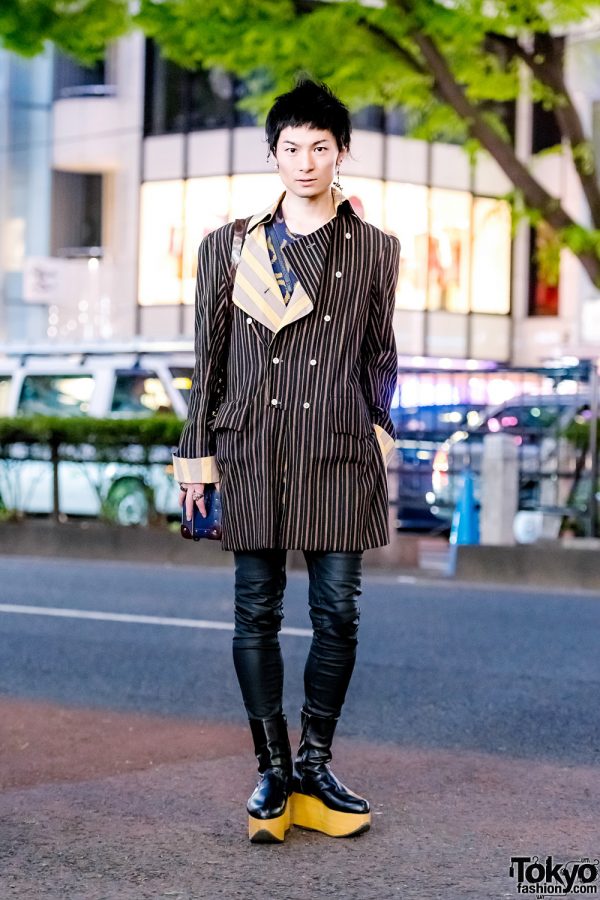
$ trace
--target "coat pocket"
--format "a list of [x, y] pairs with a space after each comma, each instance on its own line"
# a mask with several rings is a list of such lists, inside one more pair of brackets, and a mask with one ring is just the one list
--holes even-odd
[[366, 405], [359, 397], [333, 397], [330, 401], [330, 425], [333, 432], [351, 434], [361, 438], [372, 432], [373, 428]]
[[239, 431], [243, 430], [247, 421], [251, 405], [253, 400], [234, 400], [221, 403], [217, 411], [213, 426], [213, 430], [224, 429]]

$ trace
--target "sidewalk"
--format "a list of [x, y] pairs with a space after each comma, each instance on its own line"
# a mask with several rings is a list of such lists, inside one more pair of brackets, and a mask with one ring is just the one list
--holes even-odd
[[[155, 900], [164, 896], [185, 900], [332, 900], [469, 900], [496, 900], [517, 897], [516, 883], [508, 876], [511, 855], [553, 854], [556, 861], [597, 854], [597, 812], [600, 801], [600, 782], [597, 768], [550, 763], [460, 750], [373, 744], [340, 738], [335, 743], [335, 773], [372, 800], [373, 822], [370, 832], [353, 839], [334, 839], [293, 827], [283, 845], [250, 845], [246, 833], [245, 802], [257, 779], [247, 727], [230, 724], [190, 721], [3, 699], [0, 708], [7, 738], [0, 752], [0, 772], [5, 772], [2, 799], [3, 838], [0, 853], [0, 896], [25, 900]], [[298, 741], [298, 729], [290, 731], [293, 745]]]

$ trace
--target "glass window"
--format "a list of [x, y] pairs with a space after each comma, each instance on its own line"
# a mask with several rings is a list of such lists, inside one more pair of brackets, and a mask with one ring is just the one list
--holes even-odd
[[163, 57], [152, 40], [146, 42], [146, 59], [145, 134], [177, 133], [216, 128], [230, 128], [236, 125], [256, 125], [256, 116], [246, 111], [236, 109], [235, 103], [249, 92], [244, 82], [219, 67], [206, 70], [190, 71]]
[[151, 371], [137, 371], [117, 372], [111, 411], [113, 413], [130, 416], [147, 415], [172, 412], [172, 405], [163, 385], [156, 373]]
[[209, 71], [190, 73], [190, 108], [188, 120], [188, 126], [190, 130], [197, 130], [230, 127], [234, 126], [234, 113], [233, 106], [235, 95], [235, 82], [233, 77], [222, 69], [216, 68]]
[[542, 223], [536, 228], [530, 228], [529, 269], [529, 288], [528, 307], [530, 316], [559, 316], [559, 277], [554, 284], [549, 276], [545, 274], [538, 260], [538, 254], [543, 250], [545, 242], [552, 239], [547, 225]]
[[374, 131], [381, 133], [384, 131], [385, 119], [385, 110], [380, 106], [374, 105], [370, 105], [353, 113], [351, 117], [353, 128]]
[[68, 251], [74, 248], [91, 247], [98, 247], [102, 245], [102, 192], [103, 180], [100, 174], [52, 171], [52, 222], [51, 243], [53, 255], [69, 255]]
[[11, 376], [7, 375], [0, 375], [0, 416], [8, 416], [8, 404], [11, 381]]
[[94, 387], [94, 380], [92, 375], [69, 375], [53, 374], [51, 375], [29, 375], [24, 378], [18, 405], [18, 412], [22, 414], [56, 415], [67, 416], [83, 416], [89, 413], [89, 403]]
[[189, 404], [189, 396], [191, 391], [193, 370], [191, 367], [171, 367], [170, 371], [173, 378], [172, 385], [181, 395], [187, 404]]
[[106, 67], [103, 59], [89, 66], [85, 66], [78, 63], [73, 59], [65, 54], [55, 51], [54, 62], [54, 95], [55, 99], [65, 96], [70, 96], [73, 88], [81, 88], [87, 86], [98, 86], [105, 85]]

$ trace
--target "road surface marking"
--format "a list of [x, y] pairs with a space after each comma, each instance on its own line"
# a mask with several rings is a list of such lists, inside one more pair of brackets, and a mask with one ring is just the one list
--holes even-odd
[[[72, 609], [10, 604], [0, 604], [0, 612], [98, 620], [142, 624], [163, 625], [179, 627], [233, 631], [234, 627], [233, 623], [210, 620], [155, 616]], [[284, 626], [279, 633], [294, 636], [312, 637], [312, 629], [297, 628]]]

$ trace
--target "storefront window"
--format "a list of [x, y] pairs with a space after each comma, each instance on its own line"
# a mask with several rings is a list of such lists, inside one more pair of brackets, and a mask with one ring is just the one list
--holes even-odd
[[359, 177], [345, 177], [341, 176], [343, 194], [348, 198], [358, 215], [364, 220], [381, 228], [384, 222], [384, 182], [378, 179]]
[[[400, 272], [396, 301], [397, 309], [417, 312], [465, 314], [508, 315], [510, 310], [511, 233], [509, 208], [504, 200], [474, 196], [468, 192], [349, 176], [342, 179], [344, 192], [361, 218], [397, 236], [401, 243]], [[284, 191], [279, 177], [275, 173], [193, 178], [186, 181], [148, 182], [142, 186], [140, 269], [140, 305], [194, 304], [198, 245], [205, 235], [237, 217], [248, 216], [264, 209]], [[459, 327], [460, 317], [450, 317], [454, 326]], [[443, 328], [449, 330], [450, 320], [444, 319]]]
[[231, 191], [230, 200], [230, 214], [228, 218], [232, 219], [249, 215], [260, 212], [277, 199], [284, 189], [279, 176], [275, 173], [272, 174], [259, 174], [235, 175], [230, 180]]
[[428, 197], [428, 188], [424, 186], [401, 183], [388, 182], [385, 187], [385, 212], [384, 227], [387, 232], [395, 234], [401, 242], [400, 275], [399, 279], [396, 304], [397, 308], [407, 310], [426, 310], [427, 282]]
[[182, 298], [184, 211], [184, 183], [181, 179], [161, 182], [147, 182], [142, 185], [141, 196], [139, 301], [140, 305], [171, 304], [181, 303]]
[[480, 313], [497, 314], [508, 314], [510, 310], [511, 231], [511, 219], [509, 206], [506, 201], [482, 197], [474, 199], [472, 232], [471, 311]]
[[466, 313], [469, 311], [469, 286], [471, 214], [471, 196], [468, 192], [431, 188], [430, 193], [430, 228], [426, 240], [428, 240], [428, 287], [427, 306], [429, 310]]
[[229, 189], [230, 179], [225, 176], [190, 179], [185, 182], [185, 221], [183, 241], [183, 303], [194, 303], [198, 250], [199, 244], [205, 236], [229, 220]]

